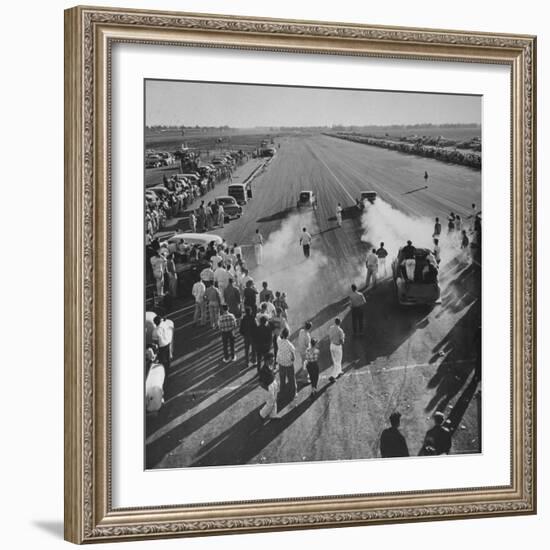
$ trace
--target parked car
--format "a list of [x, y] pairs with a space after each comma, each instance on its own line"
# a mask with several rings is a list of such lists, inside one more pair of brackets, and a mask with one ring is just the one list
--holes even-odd
[[163, 185], [157, 185], [147, 188], [147, 192], [152, 192], [156, 194], [159, 198], [163, 200], [167, 198], [168, 197], [170, 193], [168, 189]]
[[304, 190], [300, 192], [299, 197], [297, 203], [297, 208], [299, 209], [303, 207], [311, 207], [316, 210], [317, 204], [317, 200], [315, 194], [310, 190]]
[[215, 242], [216, 245], [222, 243], [223, 239], [217, 234], [201, 233], [176, 233], [176, 234], [160, 243], [161, 247], [166, 246], [170, 252], [174, 252], [178, 243], [183, 239], [187, 244], [203, 246], [205, 249], [211, 241]]
[[405, 269], [402, 248], [400, 248], [398, 255], [392, 262], [392, 272], [396, 295], [398, 303], [403, 306], [430, 305], [441, 303], [441, 291], [439, 283], [438, 268], [433, 258], [430, 261], [431, 251], [425, 248], [416, 248], [415, 255], [415, 262], [416, 262], [413, 281], [407, 278]]
[[222, 204], [225, 214], [226, 220], [237, 219], [242, 215], [243, 209], [237, 202], [237, 200], [232, 196], [226, 195], [228, 196], [222, 196], [216, 197], [215, 201], [218, 205]]

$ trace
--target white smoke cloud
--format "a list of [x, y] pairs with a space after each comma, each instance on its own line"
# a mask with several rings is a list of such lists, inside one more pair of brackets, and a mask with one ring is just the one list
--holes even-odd
[[269, 235], [263, 247], [263, 264], [254, 269], [252, 275], [255, 281], [256, 286], [260, 291], [262, 281], [267, 281], [270, 289], [274, 292], [278, 290], [287, 294], [287, 301], [290, 307], [289, 314], [291, 329], [295, 329], [307, 319], [312, 317], [319, 310], [319, 304], [326, 305], [326, 296], [322, 299], [322, 286], [319, 282], [323, 269], [328, 263], [328, 258], [321, 252], [313, 246], [311, 255], [309, 259], [305, 259], [299, 240], [304, 226], [311, 235], [320, 232], [312, 212], [307, 212], [293, 214], [282, 223], [280, 228]]
[[[398, 210], [379, 198], [372, 204], [367, 202], [361, 220], [363, 232], [361, 240], [377, 248], [383, 241], [391, 259], [395, 258], [400, 248], [406, 244], [407, 240], [411, 240], [415, 247], [427, 248], [432, 249], [434, 245], [433, 238], [435, 218], [421, 217], [410, 215]], [[460, 242], [459, 233], [447, 234], [447, 218], [439, 216], [442, 227], [442, 231], [439, 241], [441, 252], [442, 265], [456, 257], [460, 250]]]

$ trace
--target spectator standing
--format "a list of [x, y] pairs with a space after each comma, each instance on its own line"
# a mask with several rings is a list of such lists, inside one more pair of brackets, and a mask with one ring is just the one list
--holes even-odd
[[465, 261], [469, 261], [470, 257], [470, 241], [467, 234], [466, 230], [462, 230], [461, 233], [461, 249], [463, 253], [463, 256]]
[[191, 231], [191, 233], [196, 233], [197, 231], [197, 217], [195, 214], [194, 210], [191, 210], [191, 212], [189, 215], [189, 228]]
[[265, 357], [264, 361], [259, 371], [259, 381], [260, 387], [265, 391], [265, 403], [259, 412], [260, 415], [263, 420], [268, 419], [268, 420], [281, 418], [277, 414], [277, 401], [278, 385], [275, 377], [276, 373], [276, 369], [274, 361], [274, 355], [271, 353], [267, 353]]
[[260, 302], [268, 302], [272, 297], [273, 299], [273, 292], [268, 288], [268, 284], [266, 281], [262, 282], [262, 289], [259, 294], [259, 298]]
[[239, 331], [243, 338], [245, 358], [245, 362], [248, 367], [251, 363], [256, 365], [256, 352], [255, 345], [257, 324], [250, 308], [245, 308], [245, 314], [242, 318], [240, 324]]
[[219, 317], [221, 302], [221, 296], [219, 291], [217, 287], [215, 287], [213, 283], [208, 283], [205, 293], [205, 298], [207, 302], [208, 312], [212, 330], [218, 328]]
[[256, 316], [257, 310], [257, 296], [258, 292], [255, 288], [252, 280], [248, 280], [244, 289], [243, 294], [243, 303], [245, 308], [250, 308], [254, 317]]
[[378, 257], [376, 253], [376, 249], [373, 248], [367, 256], [366, 261], [367, 272], [366, 279], [366, 288], [369, 288], [370, 283], [372, 279], [373, 287], [376, 283], [378, 268]]
[[309, 258], [310, 256], [310, 248], [312, 240], [312, 237], [305, 227], [303, 227], [299, 242], [303, 249], [303, 251], [305, 258]]
[[237, 322], [235, 316], [228, 311], [228, 307], [225, 303], [222, 307], [222, 313], [219, 318], [219, 328], [221, 333], [222, 339], [224, 358], [223, 360], [225, 363], [235, 361], [235, 342], [234, 331], [237, 326]]
[[444, 426], [445, 419], [444, 414], [438, 411], [433, 416], [433, 427], [427, 431], [420, 455], [434, 455], [449, 454], [452, 444], [451, 434], [448, 428]]
[[318, 363], [319, 357], [320, 352], [317, 346], [317, 339], [312, 338], [309, 346], [305, 354], [306, 369], [308, 373], [312, 388], [311, 397], [315, 396], [317, 392], [318, 383], [319, 377], [319, 367]]
[[329, 379], [331, 382], [335, 382], [336, 378], [340, 377], [343, 373], [342, 367], [343, 349], [343, 345], [345, 341], [345, 334], [341, 327], [341, 319], [336, 318], [333, 325], [331, 325], [329, 329], [330, 351], [333, 365]]
[[267, 318], [262, 316], [259, 320], [259, 324], [255, 331], [255, 339], [254, 346], [256, 351], [257, 367], [259, 369], [266, 354], [271, 351], [272, 341], [272, 331], [267, 322]]
[[384, 246], [384, 242], [380, 242], [380, 246], [377, 251], [376, 249], [376, 254], [378, 258], [378, 269], [381, 271], [382, 266], [384, 269], [384, 277], [388, 276], [387, 275], [387, 271], [386, 260], [388, 253]]
[[220, 292], [222, 299], [222, 303], [225, 303], [224, 292], [228, 284], [230, 278], [230, 274], [224, 266], [222, 261], [218, 261], [218, 267], [214, 273], [214, 282], [217, 286]]
[[166, 369], [170, 368], [172, 356], [172, 346], [174, 329], [174, 325], [173, 321], [157, 315], [153, 321], [155, 327], [153, 330], [152, 337], [153, 343], [158, 346], [158, 350], [157, 357], [159, 361]]
[[203, 326], [206, 322], [206, 306], [205, 295], [206, 287], [203, 281], [199, 280], [200, 281], [195, 282], [192, 288], [192, 294], [195, 300], [194, 321], [195, 325]]
[[256, 263], [258, 265], [262, 265], [263, 261], [263, 248], [264, 240], [262, 235], [257, 228], [253, 239], [254, 250]]
[[231, 277], [229, 277], [227, 286], [224, 290], [224, 300], [228, 307], [230, 313], [234, 314], [238, 319], [241, 315], [241, 298], [239, 290], [234, 285], [234, 279]]
[[294, 404], [297, 390], [294, 364], [295, 362], [296, 352], [294, 346], [288, 339], [289, 331], [285, 328], [281, 333], [278, 345], [277, 359], [277, 363], [279, 367], [280, 383], [280, 391], [286, 393], [286, 387], [288, 383], [289, 389], [290, 401]]
[[408, 447], [405, 439], [399, 429], [401, 416], [400, 412], [393, 412], [389, 418], [391, 426], [383, 431], [380, 438], [380, 453], [382, 458], [401, 457], [409, 457], [409, 452]]
[[282, 316], [286, 319], [287, 319], [287, 315], [288, 305], [285, 298], [281, 292], [276, 290], [275, 294], [275, 298], [273, 303], [276, 309], [280, 308], [282, 312]]
[[168, 292], [170, 297], [175, 298], [177, 297], [178, 277], [174, 260], [174, 255], [173, 253], [168, 256], [166, 263], [166, 271], [168, 278]]
[[352, 326], [353, 334], [356, 335], [362, 334], [363, 330], [363, 310], [366, 303], [364, 295], [357, 290], [357, 286], [353, 283], [351, 286], [351, 292], [349, 296], [351, 309], [352, 321]]
[[217, 224], [218, 222], [219, 227], [223, 228], [224, 227], [225, 215], [224, 209], [222, 204], [219, 204], [218, 209], [217, 218], [218, 216]]
[[296, 343], [295, 350], [296, 350], [295, 357], [295, 372], [297, 372], [303, 368], [305, 359], [305, 354], [311, 343], [311, 332], [312, 324], [308, 320], [304, 325], [299, 331]]
[[156, 285], [156, 293], [157, 297], [164, 297], [164, 274], [166, 270], [166, 260], [164, 256], [157, 250], [150, 260]]

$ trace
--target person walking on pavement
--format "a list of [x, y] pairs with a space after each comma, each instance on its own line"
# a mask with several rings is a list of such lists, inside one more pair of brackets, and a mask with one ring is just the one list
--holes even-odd
[[262, 265], [263, 261], [263, 248], [264, 240], [262, 235], [258, 229], [256, 229], [253, 239], [255, 258], [257, 265]]
[[305, 258], [309, 258], [310, 256], [310, 248], [312, 240], [312, 237], [305, 227], [303, 227], [301, 236], [299, 242], [303, 249], [303, 251]]
[[400, 413], [396, 411], [391, 414], [389, 418], [391, 426], [383, 431], [380, 438], [380, 453], [382, 458], [403, 457], [409, 457], [409, 452], [408, 447], [405, 439], [399, 429], [401, 417]]
[[435, 220], [434, 229], [432, 237], [435, 239], [440, 237], [442, 229], [442, 227], [440, 221], [438, 217], [436, 217]]
[[402, 252], [403, 256], [403, 260], [402, 264], [404, 264], [407, 281], [414, 281], [415, 270], [416, 266], [416, 258], [415, 260], [416, 252], [416, 248], [412, 244], [411, 240], [407, 240], [407, 245], [403, 247]]
[[381, 241], [379, 249], [375, 252], [378, 258], [378, 267], [381, 272], [381, 270], [382, 266], [384, 269], [384, 277], [388, 276], [387, 275], [386, 259], [388, 255], [387, 251], [384, 247], [384, 242], [382, 242]]
[[208, 306], [208, 312], [212, 330], [218, 328], [219, 317], [221, 302], [221, 296], [219, 291], [217, 287], [215, 287], [213, 283], [208, 283], [205, 293], [205, 298], [207, 302]]
[[342, 212], [343, 210], [340, 202], [337, 206], [336, 209], [336, 219], [338, 227], [342, 227]]
[[199, 280], [200, 281], [195, 282], [192, 288], [192, 295], [195, 301], [194, 318], [193, 320], [195, 325], [203, 326], [206, 322], [206, 306], [205, 295], [206, 287], [203, 281]]
[[257, 324], [250, 308], [245, 308], [245, 314], [242, 318], [240, 324], [239, 331], [243, 338], [245, 361], [247, 367], [252, 364], [256, 365], [256, 353], [255, 344]]
[[467, 234], [466, 230], [462, 230], [461, 233], [461, 249], [463, 253], [463, 257], [465, 261], [469, 262], [470, 258], [470, 241]]
[[219, 318], [219, 328], [221, 333], [222, 339], [224, 358], [224, 363], [235, 361], [235, 340], [234, 331], [237, 326], [237, 322], [235, 316], [228, 311], [228, 307], [225, 303], [222, 307], [222, 313]]
[[364, 295], [357, 290], [357, 286], [353, 283], [351, 286], [351, 292], [349, 296], [351, 309], [352, 323], [352, 329], [354, 335], [358, 335], [362, 334], [363, 330], [363, 310], [366, 303]]
[[335, 382], [335, 380], [343, 374], [342, 366], [343, 350], [343, 345], [345, 341], [345, 334], [341, 327], [341, 319], [336, 318], [333, 325], [331, 325], [329, 329], [330, 351], [333, 366], [329, 378], [330, 382]]
[[378, 257], [376, 253], [376, 249], [373, 248], [367, 256], [366, 263], [367, 270], [366, 281], [366, 286], [367, 290], [372, 279], [373, 287], [376, 283], [378, 268]]
[[454, 232], [455, 228], [455, 214], [452, 212], [451, 212], [448, 218], [448, 234], [452, 234]]
[[452, 446], [452, 440], [450, 431], [444, 424], [445, 418], [443, 413], [438, 411], [433, 416], [434, 425], [426, 433], [422, 448], [419, 454], [422, 455], [434, 455], [449, 454]]
[[289, 332], [286, 328], [282, 330], [278, 346], [277, 359], [277, 363], [279, 367], [280, 385], [281, 392], [285, 392], [287, 384], [288, 384], [291, 405], [295, 403], [297, 389], [294, 365], [296, 353], [294, 346], [288, 339]]
[[312, 338], [309, 346], [305, 353], [306, 369], [308, 373], [311, 385], [312, 386], [311, 397], [314, 397], [317, 392], [318, 383], [319, 377], [319, 367], [318, 363], [319, 357], [320, 352], [317, 346], [317, 339]]
[[435, 237], [434, 241], [434, 245], [433, 254], [437, 264], [439, 267], [439, 265], [441, 261], [441, 248], [439, 244], [439, 239]]
[[280, 418], [277, 413], [277, 404], [278, 384], [275, 376], [277, 371], [274, 360], [274, 356], [271, 352], [266, 355], [264, 361], [259, 371], [259, 382], [260, 386], [264, 391], [265, 402], [263, 406], [259, 411], [260, 417], [264, 420], [278, 419]]

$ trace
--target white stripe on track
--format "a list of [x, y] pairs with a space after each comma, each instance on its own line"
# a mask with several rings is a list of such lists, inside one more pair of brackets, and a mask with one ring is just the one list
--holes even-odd
[[345, 187], [340, 180], [334, 173], [326, 163], [320, 156], [316, 155], [318, 159], [325, 167], [330, 173], [342, 189], [348, 196], [355, 203], [355, 199], [349, 192]]

